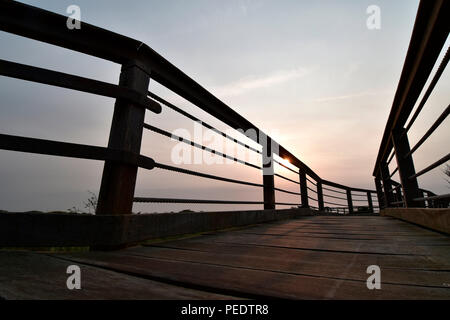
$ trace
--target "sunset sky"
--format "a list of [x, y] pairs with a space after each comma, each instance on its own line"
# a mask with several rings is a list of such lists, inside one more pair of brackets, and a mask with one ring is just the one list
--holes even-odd
[[[81, 20], [144, 42], [261, 129], [275, 137], [277, 141], [309, 166], [322, 178], [349, 186], [374, 189], [372, 173], [383, 133], [405, 58], [419, 0], [371, 1], [278, 1], [260, 0], [124, 1], [50, 0], [22, 2], [65, 15], [68, 5], [77, 4], [81, 10]], [[0, 77], [0, 133], [103, 146], [107, 145], [114, 103], [114, 99], [8, 78]], [[98, 194], [103, 166], [102, 162], [36, 155], [0, 150], [0, 210], [66, 210], [74, 206], [82, 208], [89, 190]], [[0, 31], [0, 58], [118, 84], [120, 65]], [[139, 170], [136, 196], [262, 201], [262, 189], [202, 179], [154, 169], [150, 171]], [[448, 104], [450, 79], [448, 67], [410, 133], [410, 144], [417, 142]], [[415, 155], [415, 166], [418, 171], [447, 154], [450, 143], [450, 125], [447, 120]], [[262, 177], [259, 171], [239, 164], [213, 165], [186, 165], [185, 168], [232, 178], [261, 183]], [[147, 131], [144, 135], [141, 152], [159, 162], [171, 164], [171, 153], [176, 142]], [[149, 89], [190, 113], [222, 130], [226, 130], [227, 126], [151, 80]], [[159, 116], [147, 111], [146, 122], [172, 132], [178, 128], [194, 132], [194, 124], [165, 107]], [[239, 209], [243, 206], [136, 204], [134, 212], [175, 211], [188, 208], [198, 210]], [[438, 193], [448, 193], [449, 189], [440, 167], [419, 179], [420, 186]], [[370, 30], [366, 27], [367, 9], [371, 4], [381, 7], [381, 30]], [[298, 192], [298, 185], [276, 179], [276, 186]], [[299, 203], [298, 196], [277, 195], [277, 201]], [[294, 173], [277, 168], [281, 174], [297, 180]], [[251, 210], [261, 206], [244, 206]]]

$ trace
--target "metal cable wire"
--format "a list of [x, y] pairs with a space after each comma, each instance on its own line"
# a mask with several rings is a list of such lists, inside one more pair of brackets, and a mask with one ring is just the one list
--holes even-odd
[[390, 178], [392, 178], [398, 170], [398, 166], [390, 175]]
[[264, 185], [255, 183], [238, 180], [207, 174], [194, 171], [175, 167], [173, 166], [168, 165], [155, 162], [155, 168], [159, 168], [162, 169], [176, 172], [195, 176], [216, 180], [233, 183], [246, 185], [258, 187], [264, 187], [262, 186]]
[[395, 150], [392, 150], [392, 153], [385, 165], [385, 166], [389, 166], [390, 163], [395, 155]]
[[299, 185], [300, 183], [296, 181], [286, 177], [279, 174], [275, 174], [273, 175], [283, 179]]
[[338, 206], [343, 207], [347, 207], [347, 205], [339, 204], [331, 202], [328, 202], [324, 201], [325, 204], [329, 204]]
[[202, 121], [196, 117], [179, 108], [167, 101], [153, 93], [149, 91], [148, 94], [151, 97], [155, 100], [159, 102], [169, 108], [173, 110], [194, 121], [199, 122], [205, 127], [232, 141], [244, 147], [257, 153], [261, 154], [261, 151], [258, 150], [244, 143], [239, 141], [236, 139], [217, 129], [207, 123]]
[[258, 201], [239, 201], [217, 200], [194, 199], [164, 198], [142, 197], [135, 197], [133, 202], [140, 203], [184, 203], [207, 204], [248, 204], [255, 205], [264, 204], [264, 202]]
[[309, 187], [306, 188], [312, 192], [317, 194], [317, 191]]
[[439, 117], [424, 135], [408, 153], [403, 156], [405, 159], [409, 156], [411, 155], [418, 150], [421, 145], [427, 141], [427, 140], [435, 131], [445, 120], [449, 115], [450, 113], [450, 105], [448, 105], [441, 115]]
[[277, 191], [281, 192], [295, 195], [300, 195], [301, 197], [301, 193], [293, 192], [282, 189], [276, 188], [273, 189], [276, 191]]
[[222, 153], [218, 151], [202, 145], [176, 135], [170, 133], [162, 129], [152, 126], [148, 124], [144, 123], [144, 128], [145, 128], [156, 133], [166, 136], [172, 139], [180, 141], [192, 146], [203, 150], [211, 153], [234, 161], [254, 168], [257, 169], [262, 170], [262, 167], [255, 165], [228, 155]]
[[[265, 204], [265, 202], [257, 201], [239, 201], [217, 200], [191, 199], [166, 198], [161, 198], [139, 197], [135, 197], [133, 202], [140, 203], [181, 203], [204, 204], [241, 204], [256, 205]], [[286, 203], [278, 202], [274, 205], [293, 206], [299, 206], [302, 204], [296, 203]]]
[[346, 195], [346, 192], [343, 192], [331, 189], [324, 187], [322, 188], [325, 190], [326, 190], [337, 193], [344, 194]]
[[396, 186], [389, 190], [388, 189], [388, 193], [390, 193], [402, 187], [401, 186], [400, 184]]
[[448, 153], [448, 154], [439, 160], [430, 165], [424, 169], [409, 177], [409, 179], [413, 179], [422, 175], [432, 170], [442, 164], [448, 161], [450, 161], [450, 153]]
[[[255, 183], [238, 180], [226, 178], [218, 176], [202, 173], [190, 170], [179, 168], [172, 166], [155, 162], [155, 168], [158, 168], [186, 174], [191, 175], [222, 181], [240, 184], [253, 186], [260, 187], [264, 187], [264, 185]], [[273, 189], [280, 192], [296, 195], [301, 195], [301, 193], [293, 192], [282, 189], [276, 188], [274, 187]]]
[[323, 194], [324, 197], [326, 197], [342, 200], [347, 200], [347, 198], [344, 198], [332, 196], [327, 194]]
[[352, 197], [363, 197], [367, 198], [367, 194], [355, 194], [352, 190]]
[[283, 167], [289, 170], [294, 173], [299, 174], [299, 172], [294, 170], [290, 168], [284, 164], [274, 159], [273, 160], [274, 162]]
[[449, 48], [448, 46], [447, 51], [436, 72], [430, 84], [418, 106], [410, 121], [406, 127], [405, 131], [405, 134], [409, 131], [415, 121], [422, 110], [427, 101], [439, 80], [445, 69], [450, 59], [450, 46]]
[[315, 186], [316, 186], [318, 185], [307, 177], [306, 178], [307, 182], [308, 181]]

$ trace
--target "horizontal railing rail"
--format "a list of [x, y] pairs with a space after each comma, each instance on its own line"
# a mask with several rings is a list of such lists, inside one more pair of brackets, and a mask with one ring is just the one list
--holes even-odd
[[[0, 134], [0, 149], [7, 150], [105, 161], [96, 214], [130, 214], [134, 203], [173, 203], [263, 205], [265, 209], [274, 209], [278, 206], [297, 206], [325, 211], [327, 203], [336, 206], [348, 213], [363, 211], [374, 212], [373, 197], [377, 191], [350, 187], [323, 179], [304, 163], [252, 123], [216, 97], [144, 43], [83, 22], [79, 30], [69, 30], [66, 26], [67, 17], [14, 1], [0, 1], [0, 30], [86, 54], [120, 64], [122, 68], [118, 85], [55, 71], [4, 60], [0, 60], [0, 75], [103, 96], [111, 97], [116, 99], [108, 146], [100, 147]], [[153, 170], [161, 170], [213, 180], [261, 188], [263, 192], [263, 201], [145, 197], [134, 196], [138, 167]], [[230, 178], [192, 170], [160, 162], [140, 154], [144, 129], [164, 137], [181, 142], [203, 151], [261, 171], [263, 178], [261, 183]], [[165, 107], [197, 123], [226, 139], [262, 157], [263, 162], [261, 166], [204, 145], [200, 142], [184, 138], [144, 121], [145, 111], [150, 110], [157, 116]], [[256, 147], [212, 126], [165, 99], [148, 90], [151, 79], [155, 81], [233, 129], [238, 136], [253, 129], [258, 135], [244, 135], [246, 139], [255, 143]], [[298, 200], [293, 202], [277, 201], [276, 192], [295, 195]], [[298, 192], [275, 186], [276, 177], [296, 187]], [[295, 174], [295, 178], [274, 171], [275, 164]], [[340, 197], [324, 194], [323, 190], [346, 196]], [[367, 202], [367, 206], [354, 206], [354, 202]], [[345, 201], [341, 203], [328, 202], [328, 198]], [[277, 160], [274, 156], [287, 160], [289, 164]], [[365, 199], [354, 198], [361, 196]]]
[[[442, 113], [411, 149], [408, 138], [408, 133], [425, 106], [449, 62], [450, 54], [450, 48], [444, 48], [449, 33], [450, 5], [449, 1], [439, 0], [437, 1], [421, 1], [419, 7], [410, 44], [399, 83], [381, 143], [373, 174], [380, 203], [383, 208], [392, 207], [418, 207], [433, 206], [448, 207], [450, 203], [450, 195], [431, 196], [428, 200], [423, 195], [424, 191], [420, 189], [417, 178], [450, 161], [450, 153], [419, 171], [415, 170], [413, 155], [430, 137], [447, 118], [450, 112], [450, 104], [445, 108]], [[409, 122], [407, 122], [437, 62], [442, 50], [446, 50], [445, 54]], [[389, 166], [395, 156], [398, 165], [390, 173]], [[391, 179], [398, 173], [401, 182], [396, 182]]]

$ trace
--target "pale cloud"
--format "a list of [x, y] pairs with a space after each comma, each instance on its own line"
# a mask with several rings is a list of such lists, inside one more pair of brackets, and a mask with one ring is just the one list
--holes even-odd
[[321, 98], [313, 99], [313, 102], [320, 102], [318, 103], [326, 102], [342, 100], [353, 99], [368, 96], [377, 96], [381, 95], [392, 94], [393, 90], [383, 90], [381, 91], [367, 91], [356, 93], [349, 94], [347, 95], [333, 96]]
[[345, 79], [349, 79], [357, 72], [358, 72], [362, 64], [361, 62], [352, 62], [348, 67], [346, 71], [343, 75], [344, 80]]
[[247, 10], [248, 12], [247, 6], [245, 4], [241, 4], [240, 6], [242, 14], [245, 16], [247, 15]]
[[259, 77], [252, 76], [248, 76], [241, 79], [232, 83], [217, 87], [214, 87], [210, 90], [213, 92], [219, 97], [228, 97], [240, 95], [252, 90], [261, 89], [271, 87], [285, 83], [289, 81], [303, 77], [310, 73], [310, 70], [302, 67], [289, 70], [283, 70], [277, 71], [267, 75]]

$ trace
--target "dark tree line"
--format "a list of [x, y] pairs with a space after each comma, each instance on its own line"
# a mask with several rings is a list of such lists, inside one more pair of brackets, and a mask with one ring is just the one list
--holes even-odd
[[450, 186], [450, 165], [448, 164], [446, 164], [446, 166], [444, 170], [444, 174], [446, 175], [446, 179], [445, 179], [448, 183]]

